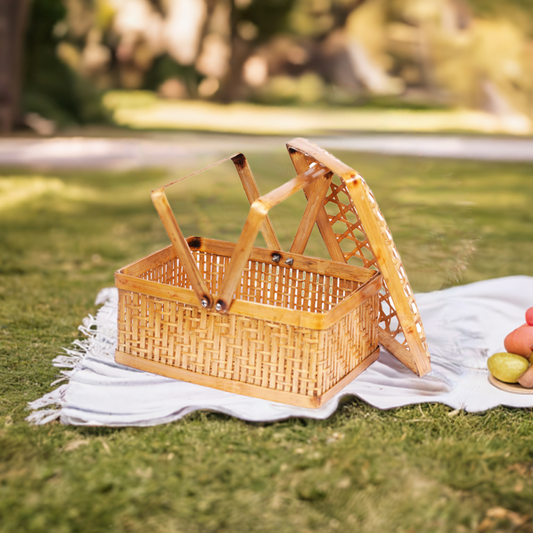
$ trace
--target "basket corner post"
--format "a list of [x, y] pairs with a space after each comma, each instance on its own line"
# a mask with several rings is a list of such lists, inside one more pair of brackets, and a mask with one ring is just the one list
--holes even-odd
[[430, 360], [424, 352], [416, 362], [416, 370], [415, 372], [418, 377], [422, 377], [428, 374], [432, 369]]

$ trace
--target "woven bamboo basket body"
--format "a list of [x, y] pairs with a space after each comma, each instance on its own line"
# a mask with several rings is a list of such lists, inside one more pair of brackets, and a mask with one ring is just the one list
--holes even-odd
[[[328, 153], [304, 139], [294, 139], [287, 146], [298, 176], [262, 197], [243, 154], [236, 154], [214, 164], [229, 160], [234, 163], [251, 207], [240, 237], [236, 244], [205, 238], [183, 236], [164, 192], [173, 182], [152, 192], [152, 199], [171, 241], [172, 245], [117, 271], [115, 277], [119, 293], [117, 362], [139, 369], [222, 390], [305, 407], [318, 408], [378, 358], [380, 343], [418, 376], [430, 371], [429, 355], [421, 321], [413, 294], [390, 232], [371, 192], [361, 176]], [[282, 251], [268, 214], [268, 210], [302, 189], [307, 199], [307, 205], [289, 252]], [[315, 223], [333, 260], [308, 257], [303, 254]], [[260, 230], [268, 248], [253, 247]], [[360, 261], [362, 266], [347, 264], [352, 258]], [[345, 253], [340, 244], [350, 243]], [[338, 233], [339, 224], [347, 228]]]
[[[116, 277], [119, 292], [118, 339], [117, 361], [132, 366], [172, 377], [229, 391], [307, 407], [318, 407], [375, 360], [379, 353], [377, 334], [378, 292], [381, 286], [381, 275], [374, 271], [283, 253], [279, 265], [272, 262], [271, 251], [255, 247], [238, 286], [232, 311], [223, 314], [206, 310], [196, 299], [182, 265], [173, 248], [169, 247], [118, 271]], [[189, 238], [188, 242], [210, 289], [215, 292], [222, 280], [235, 245], [207, 239]], [[291, 267], [284, 263], [291, 257], [294, 261]]]

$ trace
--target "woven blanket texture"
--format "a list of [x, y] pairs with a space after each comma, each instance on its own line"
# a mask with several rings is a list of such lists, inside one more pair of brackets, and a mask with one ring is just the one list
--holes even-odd
[[58, 418], [64, 424], [95, 426], [148, 426], [172, 422], [196, 410], [209, 410], [223, 413], [249, 421], [264, 422], [296, 417], [323, 419], [334, 413], [341, 398], [347, 395], [357, 396], [379, 409], [388, 409], [416, 403], [437, 402], [470, 412], [480, 412], [502, 405], [514, 407], [533, 407], [533, 395], [514, 394], [497, 389], [488, 382], [487, 358], [494, 353], [504, 351], [503, 340], [509, 332], [524, 323], [524, 311], [533, 305], [533, 277], [517, 276], [483, 281], [416, 296], [432, 356], [432, 372], [420, 379], [382, 348], [379, 359], [320, 409], [308, 409], [234, 394], [175, 380], [122, 366], [114, 362], [116, 339], [117, 292], [115, 288], [102, 289], [95, 302], [102, 306], [95, 317], [87, 317], [80, 328], [87, 338], [76, 342], [53, 361], [54, 366], [61, 368], [61, 379], [54, 383], [67, 381], [48, 394], [28, 405], [32, 412], [26, 420], [36, 424], [45, 424]]

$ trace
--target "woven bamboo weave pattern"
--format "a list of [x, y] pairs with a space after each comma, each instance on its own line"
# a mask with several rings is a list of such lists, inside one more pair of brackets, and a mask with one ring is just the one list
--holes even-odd
[[[372, 247], [366, 236], [355, 207], [344, 183], [337, 178], [330, 184], [330, 190], [326, 196], [324, 203], [330, 223], [344, 254], [346, 261], [368, 268], [377, 269], [377, 264]], [[380, 224], [382, 234], [393, 252], [393, 261], [407, 299], [413, 315], [414, 321], [424, 347], [428, 349], [422, 323], [414, 297], [398, 252], [393, 241], [391, 233], [371, 191], [362, 177], [358, 176], [364, 185], [376, 217]], [[393, 301], [385, 281], [380, 292], [380, 305], [379, 322], [381, 327], [395, 338], [403, 332], [397, 317]], [[403, 339], [402, 344], [408, 349], [407, 341]]]
[[[330, 310], [361, 285], [355, 282], [281, 266], [255, 261], [249, 261], [235, 295], [236, 299], [283, 307], [296, 310], [324, 313]], [[217, 292], [230, 258], [202, 251], [194, 251], [193, 254], [210, 291]], [[190, 284], [178, 258], [174, 258], [148, 270], [139, 276], [140, 278], [189, 289]]]
[[[377, 348], [377, 322], [378, 298], [377, 294], [366, 300], [327, 330], [316, 330], [284, 324], [279, 322], [229, 314], [216, 314], [196, 306], [131, 291], [119, 290], [119, 345], [122, 351], [135, 357], [185, 369], [199, 374], [233, 380], [266, 388], [309, 396], [320, 396], [336, 384]], [[306, 272], [293, 272], [289, 275], [283, 271], [292, 269], [252, 261], [238, 291], [241, 298], [245, 295], [251, 300], [262, 300], [273, 305], [283, 305], [299, 310], [327, 311], [360, 285], [354, 282], [343, 281], [352, 285], [352, 290], [342, 287], [339, 279]], [[138, 277], [160, 283], [187, 288], [189, 284], [177, 257], [141, 273]], [[224, 274], [223, 266], [227, 258], [204, 252], [195, 252], [199, 267], [212, 287], [216, 286]]]

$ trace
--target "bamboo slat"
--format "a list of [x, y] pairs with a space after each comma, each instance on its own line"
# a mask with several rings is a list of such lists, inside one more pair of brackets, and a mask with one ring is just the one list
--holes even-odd
[[310, 185], [304, 189], [308, 200], [307, 206], [290, 249], [291, 252], [303, 254], [309, 240], [311, 233], [319, 212], [323, 207], [323, 200], [330, 185], [333, 175], [330, 171], [328, 174], [323, 176], [323, 178]]
[[[344, 262], [345, 260], [344, 255], [331, 226], [326, 212], [324, 208], [318, 210], [316, 222], [323, 240], [333, 261]], [[300, 152], [288, 145], [289, 149], [289, 152], [293, 165], [298, 173], [304, 172], [309, 168], [309, 164], [304, 153]]]
[[182, 260], [184, 268], [191, 282], [192, 288], [201, 304], [207, 308], [211, 308], [213, 303], [213, 298], [209, 292], [197, 266], [187, 243], [177, 223], [163, 188], [152, 191], [152, 200], [173, 245]]
[[[254, 178], [250, 167], [246, 158], [243, 154], [237, 154], [231, 158], [236, 168], [250, 205], [260, 197], [259, 190]], [[281, 246], [278, 239], [269, 216], [267, 215], [263, 224], [261, 231], [265, 240], [267, 247], [274, 250], [281, 250]]]

